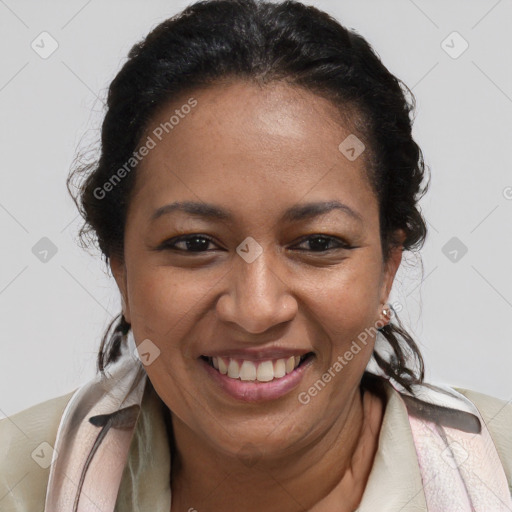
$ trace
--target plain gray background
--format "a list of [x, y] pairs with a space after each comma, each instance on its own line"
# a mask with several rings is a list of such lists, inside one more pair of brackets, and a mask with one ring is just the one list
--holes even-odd
[[[98, 139], [106, 89], [121, 66], [130, 48], [157, 24], [192, 2], [178, 1], [30, 1], [0, 0], [0, 75], [1, 147], [0, 226], [2, 237], [0, 276], [0, 418], [74, 389], [94, 375], [96, 355], [102, 333], [111, 318], [121, 310], [117, 290], [98, 253], [88, 254], [75, 243], [80, 220], [64, 185], [76, 149]], [[423, 275], [416, 256], [409, 257], [396, 282], [392, 297], [404, 307], [400, 314], [420, 344], [426, 363], [428, 380], [477, 390], [508, 400], [512, 399], [511, 362], [512, 275], [511, 260], [512, 181], [510, 147], [512, 108], [511, 30], [512, 4], [510, 0], [451, 1], [389, 0], [306, 1], [329, 12], [348, 27], [356, 30], [370, 42], [390, 71], [411, 87], [418, 101], [414, 133], [432, 173], [431, 189], [421, 203], [431, 230], [422, 254]], [[48, 253], [46, 263], [36, 256], [45, 236], [55, 246], [56, 254]], [[44, 46], [48, 51], [54, 39], [59, 48], [45, 60], [30, 45]]]

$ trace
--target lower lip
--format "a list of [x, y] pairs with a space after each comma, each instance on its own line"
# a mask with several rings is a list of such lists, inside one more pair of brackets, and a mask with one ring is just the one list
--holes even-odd
[[274, 400], [282, 397], [298, 386], [302, 379], [306, 371], [313, 361], [313, 357], [309, 356], [303, 363], [290, 373], [281, 378], [267, 382], [249, 381], [243, 381], [239, 379], [234, 379], [222, 374], [202, 359], [198, 359], [207, 372], [222, 389], [230, 396], [238, 400], [248, 402], [256, 402]]

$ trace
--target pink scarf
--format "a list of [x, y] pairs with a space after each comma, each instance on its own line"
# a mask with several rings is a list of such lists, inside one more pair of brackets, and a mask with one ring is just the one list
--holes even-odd
[[[114, 512], [118, 493], [132, 438], [140, 411], [147, 375], [141, 362], [132, 355], [136, 349], [131, 331], [119, 360], [109, 367], [107, 378], [99, 376], [77, 390], [66, 407], [59, 426], [47, 489], [45, 512]], [[428, 512], [512, 512], [512, 502], [505, 474], [497, 452], [484, 421], [475, 406], [462, 395], [446, 387], [446, 395], [421, 385], [415, 391], [416, 398], [402, 391], [401, 395], [409, 413], [409, 419], [421, 473]]]
[[504, 470], [486, 425], [477, 408], [463, 395], [450, 388], [444, 388], [445, 394], [421, 385], [415, 391], [415, 399], [402, 392], [402, 398], [407, 406], [412, 433], [420, 468], [428, 512], [460, 511], [467, 512], [512, 512], [512, 502]]

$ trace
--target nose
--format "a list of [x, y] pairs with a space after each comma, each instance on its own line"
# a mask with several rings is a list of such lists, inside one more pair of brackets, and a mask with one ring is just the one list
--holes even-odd
[[268, 251], [264, 251], [253, 262], [249, 263], [239, 256], [235, 256], [231, 272], [226, 277], [228, 284], [228, 288], [217, 301], [216, 308], [218, 316], [222, 321], [235, 323], [247, 332], [254, 334], [262, 333], [275, 326], [289, 321], [295, 317], [298, 307], [297, 302], [293, 295], [290, 278], [284, 278], [280, 265], [276, 263], [274, 255]]

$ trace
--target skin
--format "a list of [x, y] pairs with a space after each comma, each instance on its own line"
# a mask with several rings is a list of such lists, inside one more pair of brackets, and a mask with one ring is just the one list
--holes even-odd
[[[373, 349], [373, 337], [306, 406], [298, 400], [349, 348], [361, 332], [387, 319], [382, 315], [402, 253], [401, 245], [393, 249], [385, 262], [381, 248], [377, 199], [367, 179], [365, 154], [350, 162], [337, 148], [351, 132], [329, 101], [302, 89], [279, 83], [261, 86], [239, 80], [195, 91], [160, 108], [142, 140], [193, 96], [199, 103], [140, 163], [126, 221], [124, 259], [111, 258], [112, 270], [123, 298], [123, 311], [138, 344], [149, 338], [162, 352], [146, 369], [154, 388], [171, 411], [178, 455], [172, 464], [172, 510], [225, 511], [332, 511], [334, 502], [339, 510], [354, 510], [361, 499], [376, 449], [384, 404], [367, 392], [362, 398], [359, 384]], [[227, 395], [213, 383], [198, 358], [211, 350], [273, 346], [313, 351], [314, 357], [298, 387], [279, 399], [248, 404]], [[232, 211], [233, 220], [220, 221], [176, 211], [151, 222], [153, 211], [169, 202], [189, 200], [210, 203]], [[294, 205], [337, 200], [353, 209], [358, 219], [339, 209], [294, 223], [279, 220], [284, 211]], [[158, 250], [164, 241], [183, 235], [199, 234], [213, 239], [201, 252], [187, 250], [186, 242]], [[236, 253], [237, 246], [249, 235], [261, 246], [263, 253], [250, 264]], [[318, 251], [318, 235], [335, 237]], [[343, 240], [350, 248], [337, 246]]]

